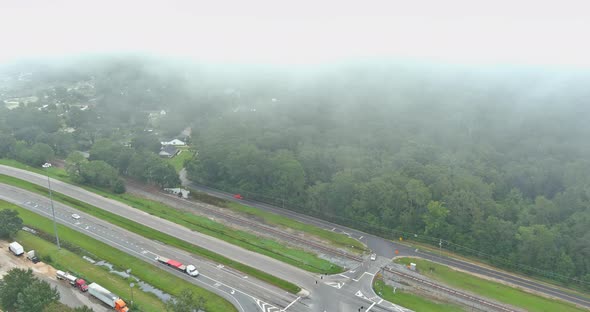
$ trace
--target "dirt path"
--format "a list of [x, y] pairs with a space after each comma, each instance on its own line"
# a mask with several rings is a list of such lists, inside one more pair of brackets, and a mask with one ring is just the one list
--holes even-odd
[[33, 272], [35, 276], [49, 283], [53, 287], [55, 285], [60, 293], [60, 301], [65, 304], [71, 307], [77, 307], [85, 305], [91, 307], [96, 312], [105, 312], [110, 310], [91, 299], [88, 294], [84, 294], [78, 291], [67, 283], [66, 282], [57, 280], [55, 276], [56, 271], [53, 267], [42, 262], [34, 264], [23, 256], [17, 257], [12, 254], [8, 249], [9, 242], [4, 241], [0, 241], [0, 279], [10, 270], [14, 268], [18, 268], [25, 269], [30, 268]]

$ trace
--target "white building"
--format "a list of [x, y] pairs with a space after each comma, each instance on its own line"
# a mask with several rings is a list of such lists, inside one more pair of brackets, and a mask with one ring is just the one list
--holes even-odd
[[173, 139], [173, 140], [166, 142], [161, 142], [161, 145], [166, 146], [170, 145], [175, 146], [185, 146], [186, 144], [186, 143], [178, 139]]

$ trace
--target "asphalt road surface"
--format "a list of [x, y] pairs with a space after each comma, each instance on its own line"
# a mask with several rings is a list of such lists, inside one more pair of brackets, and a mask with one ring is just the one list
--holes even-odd
[[[514, 285], [566, 301], [590, 308], [590, 300], [576, 294], [564, 291], [550, 285], [531, 280], [523, 277], [458, 260], [438, 255], [430, 252], [416, 249], [403, 244], [399, 244], [377, 236], [319, 219], [267, 204], [245, 199], [241, 200], [235, 199], [232, 194], [193, 183], [189, 182], [188, 186], [193, 189], [204, 192], [213, 196], [237, 202], [281, 215], [309, 224], [312, 224], [327, 230], [342, 232], [365, 243], [374, 252], [380, 256], [385, 257], [390, 259], [396, 256], [409, 256], [420, 257], [435, 262], [447, 265], [469, 272], [500, 280]], [[397, 250], [399, 254], [394, 253]]]
[[[369, 306], [371, 311], [398, 311], [388, 308], [389, 304], [380, 300], [375, 300], [368, 297], [354, 295], [361, 289], [370, 286], [370, 278], [355, 283], [353, 287], [341, 288], [327, 286], [321, 276], [304, 271], [262, 255], [254, 253], [200, 233], [194, 232], [176, 224], [153, 216], [113, 200], [108, 199], [75, 186], [51, 179], [52, 190], [88, 203], [194, 244], [213, 251], [299, 285], [309, 292], [297, 297], [280, 290], [268, 291], [270, 286], [258, 284], [259, 289], [252, 293], [256, 287], [249, 285], [241, 285], [246, 288], [238, 294], [240, 282], [225, 275], [220, 283], [221, 277], [200, 267], [204, 274], [195, 279], [172, 269], [169, 271], [223, 296], [243, 311], [256, 311], [273, 312], [281, 310], [294, 311], [342, 312], [357, 311], [362, 306], [365, 312]], [[158, 254], [187, 263], [203, 261], [187, 253], [144, 238], [129, 232], [124, 235], [113, 234], [113, 229], [122, 230], [98, 219], [82, 213], [70, 207], [55, 202], [55, 207], [60, 211], [59, 222], [107, 243], [146, 261], [150, 261], [157, 265], [153, 259]], [[47, 198], [11, 186], [0, 184], [0, 194], [3, 199], [43, 214], [49, 216], [49, 202]], [[13, 176], [43, 186], [47, 186], [47, 177], [36, 173], [0, 165], [0, 173]], [[75, 212], [79, 214], [86, 223], [76, 224], [70, 215]], [[240, 281], [252, 280], [241, 275]], [[227, 268], [220, 268], [215, 264], [211, 264], [216, 269], [227, 270]], [[121, 238], [126, 245], [113, 240]], [[212, 284], [202, 282], [210, 277]], [[235, 277], [242, 274], [233, 271]]]

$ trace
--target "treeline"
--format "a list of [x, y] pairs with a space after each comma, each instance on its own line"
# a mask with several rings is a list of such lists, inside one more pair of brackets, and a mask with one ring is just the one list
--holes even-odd
[[34, 276], [32, 270], [25, 270], [16, 268], [8, 271], [6, 275], [0, 280], [0, 306], [4, 312], [29, 312], [33, 311], [46, 312], [63, 312], [67, 311], [78, 312], [91, 312], [94, 311], [86, 306], [71, 308], [59, 302], [60, 295], [56, 287], [52, 287], [46, 282]]
[[287, 88], [276, 88], [261, 95], [258, 89], [241, 89], [241, 99], [234, 107], [251, 106], [244, 110], [229, 110], [204, 126], [195, 123], [198, 156], [186, 166], [190, 177], [194, 181], [287, 207], [394, 238], [401, 236], [438, 243], [441, 237], [446, 247], [486, 257], [491, 261], [564, 281], [574, 280], [590, 288], [590, 162], [586, 159], [590, 148], [587, 139], [590, 129], [586, 119], [589, 107], [584, 101], [590, 94], [584, 86], [589, 76], [534, 72], [498, 72], [491, 74], [474, 72], [444, 71], [433, 73], [425, 69], [393, 68], [386, 69], [359, 69], [321, 75]]
[[[59, 158], [63, 159], [67, 157], [67, 170], [74, 181], [109, 189], [117, 194], [125, 192], [124, 181], [119, 177], [122, 175], [164, 187], [174, 187], [181, 183], [172, 165], [157, 156], [160, 148], [160, 142], [156, 136], [144, 133], [144, 127], [137, 129], [133, 123], [126, 123], [116, 129], [112, 127], [112, 117], [102, 109], [90, 109], [82, 110], [78, 107], [70, 107], [67, 103], [47, 109], [36, 105], [26, 105], [10, 110], [0, 106], [0, 158], [10, 158], [38, 168], [44, 163]], [[90, 149], [90, 156], [87, 160], [77, 150]]]

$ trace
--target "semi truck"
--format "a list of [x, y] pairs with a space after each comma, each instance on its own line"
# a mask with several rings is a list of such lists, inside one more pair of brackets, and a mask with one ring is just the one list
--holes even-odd
[[194, 265], [185, 265], [178, 261], [159, 256], [155, 259], [159, 262], [174, 268], [187, 274], [191, 276], [195, 277], [199, 275], [199, 272]]
[[125, 302], [116, 295], [112, 293], [98, 284], [92, 282], [88, 287], [89, 294], [98, 299], [112, 308], [116, 311], [121, 312], [128, 312], [129, 308], [127, 307]]
[[64, 272], [60, 270], [58, 270], [57, 272], [56, 270], [56, 275], [57, 279], [68, 281], [70, 284], [78, 289], [82, 292], [84, 292], [88, 291], [88, 285], [87, 285], [85, 280], [76, 277], [67, 272]]

